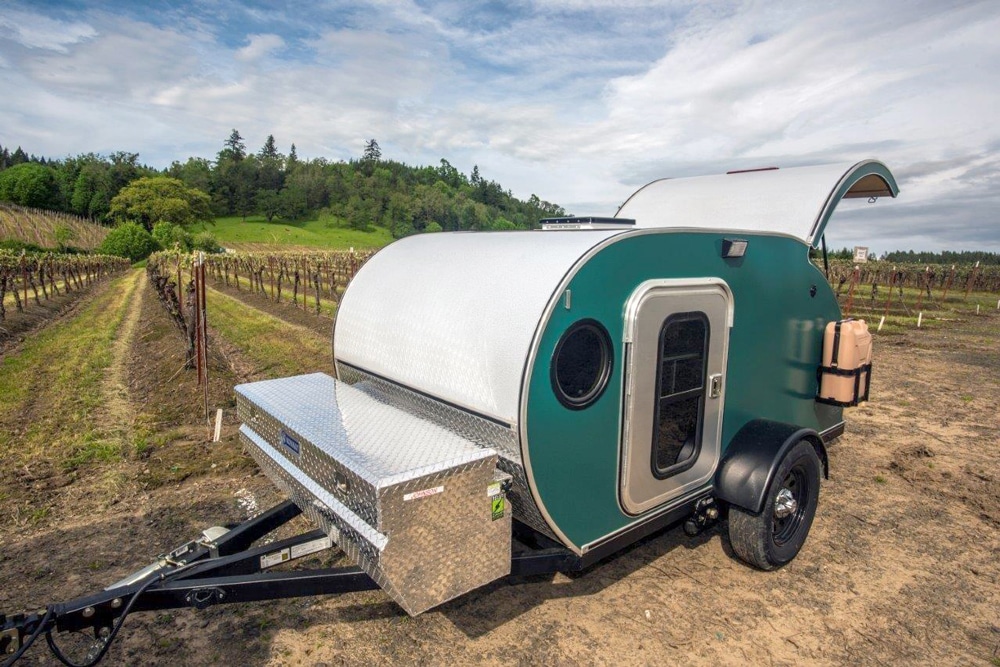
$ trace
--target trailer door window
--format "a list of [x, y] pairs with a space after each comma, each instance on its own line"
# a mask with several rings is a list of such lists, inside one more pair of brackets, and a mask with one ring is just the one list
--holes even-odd
[[702, 313], [680, 313], [670, 317], [664, 322], [660, 335], [657, 387], [652, 454], [652, 466], [655, 477], [662, 478], [686, 468], [697, 458], [705, 399], [705, 384], [709, 330], [707, 317]]

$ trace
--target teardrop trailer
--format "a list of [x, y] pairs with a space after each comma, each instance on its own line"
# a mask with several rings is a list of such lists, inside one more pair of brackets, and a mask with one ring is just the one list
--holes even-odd
[[[469, 232], [412, 236], [386, 247], [365, 264], [342, 297], [332, 341], [336, 378], [318, 373], [236, 386], [241, 442], [289, 500], [236, 527], [214, 528], [98, 594], [50, 607], [43, 612], [1, 619], [0, 651], [20, 654], [39, 634], [66, 631], [94, 629], [92, 658], [101, 659], [129, 612], [380, 589], [413, 616], [502, 577], [579, 571], [678, 521], [693, 535], [726, 515], [730, 542], [737, 557], [765, 571], [783, 566], [800, 552], [816, 512], [820, 479], [828, 474], [827, 444], [844, 430], [843, 408], [866, 399], [872, 366], [862, 323], [843, 320], [836, 296], [810, 259], [840, 199], [897, 196], [896, 182], [885, 164], [869, 159], [860, 163], [744, 172], [652, 182], [632, 195], [613, 218], [562, 218], [543, 221], [541, 230], [495, 234]], [[274, 571], [269, 568], [336, 545], [358, 565], [317, 570]], [[302, 512], [319, 528], [300, 536], [255, 547], [254, 543]]]

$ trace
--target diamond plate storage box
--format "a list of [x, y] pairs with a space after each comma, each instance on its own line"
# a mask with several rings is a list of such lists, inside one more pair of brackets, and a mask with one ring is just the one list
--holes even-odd
[[497, 470], [497, 451], [476, 445], [456, 433], [387, 404], [376, 395], [319, 373], [236, 386], [241, 439], [266, 474], [397, 602], [412, 616], [510, 573], [511, 518], [506, 496], [509, 477]]

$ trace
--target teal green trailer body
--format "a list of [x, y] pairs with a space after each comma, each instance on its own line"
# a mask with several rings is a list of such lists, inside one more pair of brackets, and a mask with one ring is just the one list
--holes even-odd
[[[840, 319], [840, 308], [822, 273], [809, 261], [804, 243], [790, 237], [742, 234], [741, 238], [749, 241], [744, 258], [736, 260], [721, 258], [722, 233], [651, 230], [616, 237], [586, 261], [567, 284], [572, 296], [570, 309], [557, 305], [545, 326], [527, 390], [524, 430], [532, 476], [548, 512], [572, 544], [587, 545], [642, 519], [626, 515], [618, 502], [619, 450], [623, 400], [624, 306], [635, 289], [646, 280], [658, 278], [720, 277], [733, 293], [734, 319], [730, 332], [722, 442], [726, 443], [751, 419], [765, 418], [812, 428], [821, 433], [840, 424], [842, 408], [816, 403], [817, 368], [825, 323]], [[607, 391], [587, 410], [571, 411], [559, 402], [552, 391], [548, 370], [559, 338], [573, 322], [592, 317], [612, 332], [615, 362]]]

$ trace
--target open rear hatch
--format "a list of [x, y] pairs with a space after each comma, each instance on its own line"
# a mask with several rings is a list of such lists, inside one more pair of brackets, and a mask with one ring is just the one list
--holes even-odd
[[241, 440], [267, 475], [409, 614], [415, 615], [510, 573], [511, 557], [511, 517], [506, 496], [510, 476], [497, 470], [497, 451], [479, 446], [447, 429], [388, 404], [376, 388], [361, 382], [352, 386], [320, 373], [239, 385], [236, 389]]

